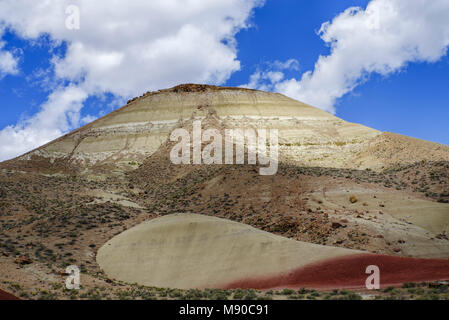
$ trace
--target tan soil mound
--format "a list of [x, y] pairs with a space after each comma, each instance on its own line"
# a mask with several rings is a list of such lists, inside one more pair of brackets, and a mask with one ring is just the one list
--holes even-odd
[[150, 286], [180, 288], [196, 288], [221, 287], [239, 280], [251, 277], [264, 277], [268, 275], [282, 275], [305, 265], [343, 256], [360, 254], [360, 251], [324, 246], [292, 240], [255, 229], [249, 226], [227, 220], [202, 215], [186, 214], [173, 214], [141, 224], [124, 232], [108, 241], [98, 252], [97, 261], [107, 275], [118, 280]]
[[255, 229], [246, 225], [219, 218], [192, 214], [174, 214], [143, 223], [126, 231], [108, 241], [98, 252], [96, 260], [109, 277], [127, 282], [159, 287], [184, 288], [249, 288], [264, 289], [285, 287], [343, 288], [350, 287], [363, 288], [368, 275], [365, 273], [367, 266], [374, 265], [380, 267], [381, 286], [412, 282], [442, 280], [449, 279], [449, 260], [437, 259], [419, 259], [370, 254], [359, 251], [320, 245], [291, 240]]
[[423, 161], [449, 161], [449, 146], [444, 145], [389, 132], [385, 132], [369, 140], [364, 148], [360, 150], [354, 158], [354, 163], [358, 163], [362, 167], [374, 169], [380, 169], [389, 168], [411, 164]]

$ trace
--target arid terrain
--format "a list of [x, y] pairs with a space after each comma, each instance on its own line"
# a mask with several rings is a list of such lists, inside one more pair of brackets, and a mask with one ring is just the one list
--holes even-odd
[[[0, 163], [0, 289], [24, 299], [168, 299], [186, 298], [223, 299], [261, 298], [271, 299], [368, 299], [397, 298], [448, 299], [449, 259], [449, 147], [396, 134], [382, 132], [357, 124], [349, 123], [323, 111], [278, 94], [245, 89], [195, 85], [181, 85], [170, 89], [147, 93], [108, 115], [20, 157]], [[178, 127], [191, 131], [194, 119], [201, 119], [204, 128], [266, 128], [279, 130], [279, 168], [274, 176], [259, 175], [259, 165], [239, 165], [173, 164], [168, 156], [174, 143], [169, 140], [170, 133]], [[372, 264], [379, 265], [381, 274], [381, 290], [368, 292], [365, 288], [365, 267]], [[65, 290], [65, 267], [76, 264], [81, 270], [81, 290]]]

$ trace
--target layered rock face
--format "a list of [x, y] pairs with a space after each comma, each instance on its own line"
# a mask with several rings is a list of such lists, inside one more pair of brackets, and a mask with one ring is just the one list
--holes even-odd
[[112, 162], [116, 163], [142, 160], [154, 153], [162, 143], [166, 141], [171, 131], [176, 127], [182, 126], [183, 122], [193, 119], [204, 119], [211, 115], [227, 128], [275, 128], [279, 130], [280, 151], [282, 158], [299, 162], [304, 165], [329, 165], [343, 167], [353, 164], [351, 152], [355, 149], [360, 149], [365, 142], [379, 135], [380, 132], [361, 125], [349, 123], [321, 110], [278, 94], [238, 88], [228, 88], [198, 85], [182, 85], [171, 89], [148, 93], [129, 102], [126, 106], [111, 113], [106, 116], [21, 157], [23, 161], [35, 155], [51, 159], [69, 159], [73, 162], [79, 162], [88, 166], [103, 162]]
[[279, 94], [239, 88], [221, 87], [187, 84], [164, 90], [146, 93], [142, 96], [129, 101], [127, 105], [81, 128], [21, 157], [20, 160], [28, 160], [35, 156], [42, 157], [50, 160], [63, 159], [75, 164], [90, 167], [97, 164], [109, 164], [126, 169], [126, 165], [131, 161], [138, 163], [155, 152], [167, 139], [171, 131], [175, 128], [184, 126], [192, 120], [213, 118], [223, 128], [254, 128], [279, 129], [279, 148], [281, 160], [305, 166], [364, 169], [383, 169], [397, 164], [410, 163], [422, 160], [449, 160], [449, 147], [402, 136], [380, 132], [362, 125], [347, 122], [321, 110]]

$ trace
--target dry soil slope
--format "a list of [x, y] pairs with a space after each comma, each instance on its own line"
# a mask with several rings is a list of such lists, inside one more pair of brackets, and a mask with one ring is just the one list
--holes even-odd
[[[433, 280], [449, 278], [449, 260], [425, 260], [384, 256], [369, 254], [359, 251], [295, 241], [258, 230], [246, 225], [214, 217], [191, 214], [173, 214], [143, 223], [111, 239], [98, 251], [97, 261], [107, 275], [118, 280], [150, 286], [180, 288], [226, 288], [247, 287], [256, 288], [297, 287], [305, 285], [315, 287], [343, 287], [348, 286], [363, 287], [366, 267], [371, 264], [381, 265], [385, 282], [412, 280]], [[402, 280], [401, 275], [406, 269], [409, 277]]]
[[361, 149], [355, 151], [352, 160], [354, 167], [359, 168], [384, 169], [398, 167], [416, 163], [422, 161], [449, 161], [449, 146], [409, 137], [393, 133], [385, 132], [369, 140], [366, 143]]

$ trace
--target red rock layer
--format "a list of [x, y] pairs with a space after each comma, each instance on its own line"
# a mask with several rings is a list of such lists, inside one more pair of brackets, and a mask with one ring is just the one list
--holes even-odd
[[390, 256], [369, 254], [357, 255], [342, 257], [308, 265], [283, 274], [261, 277], [248, 278], [239, 280], [225, 285], [224, 289], [241, 288], [267, 289], [276, 288], [297, 288], [304, 287], [322, 289], [347, 288], [360, 288], [365, 287], [365, 281], [370, 274], [365, 274], [367, 266], [372, 265], [378, 266], [380, 270], [380, 283], [381, 287], [409, 282], [433, 281], [438, 280], [445, 280], [449, 279], [449, 260], [435, 259], [420, 259]]
[[0, 290], [0, 300], [19, 300], [18, 298], [4, 291]]

